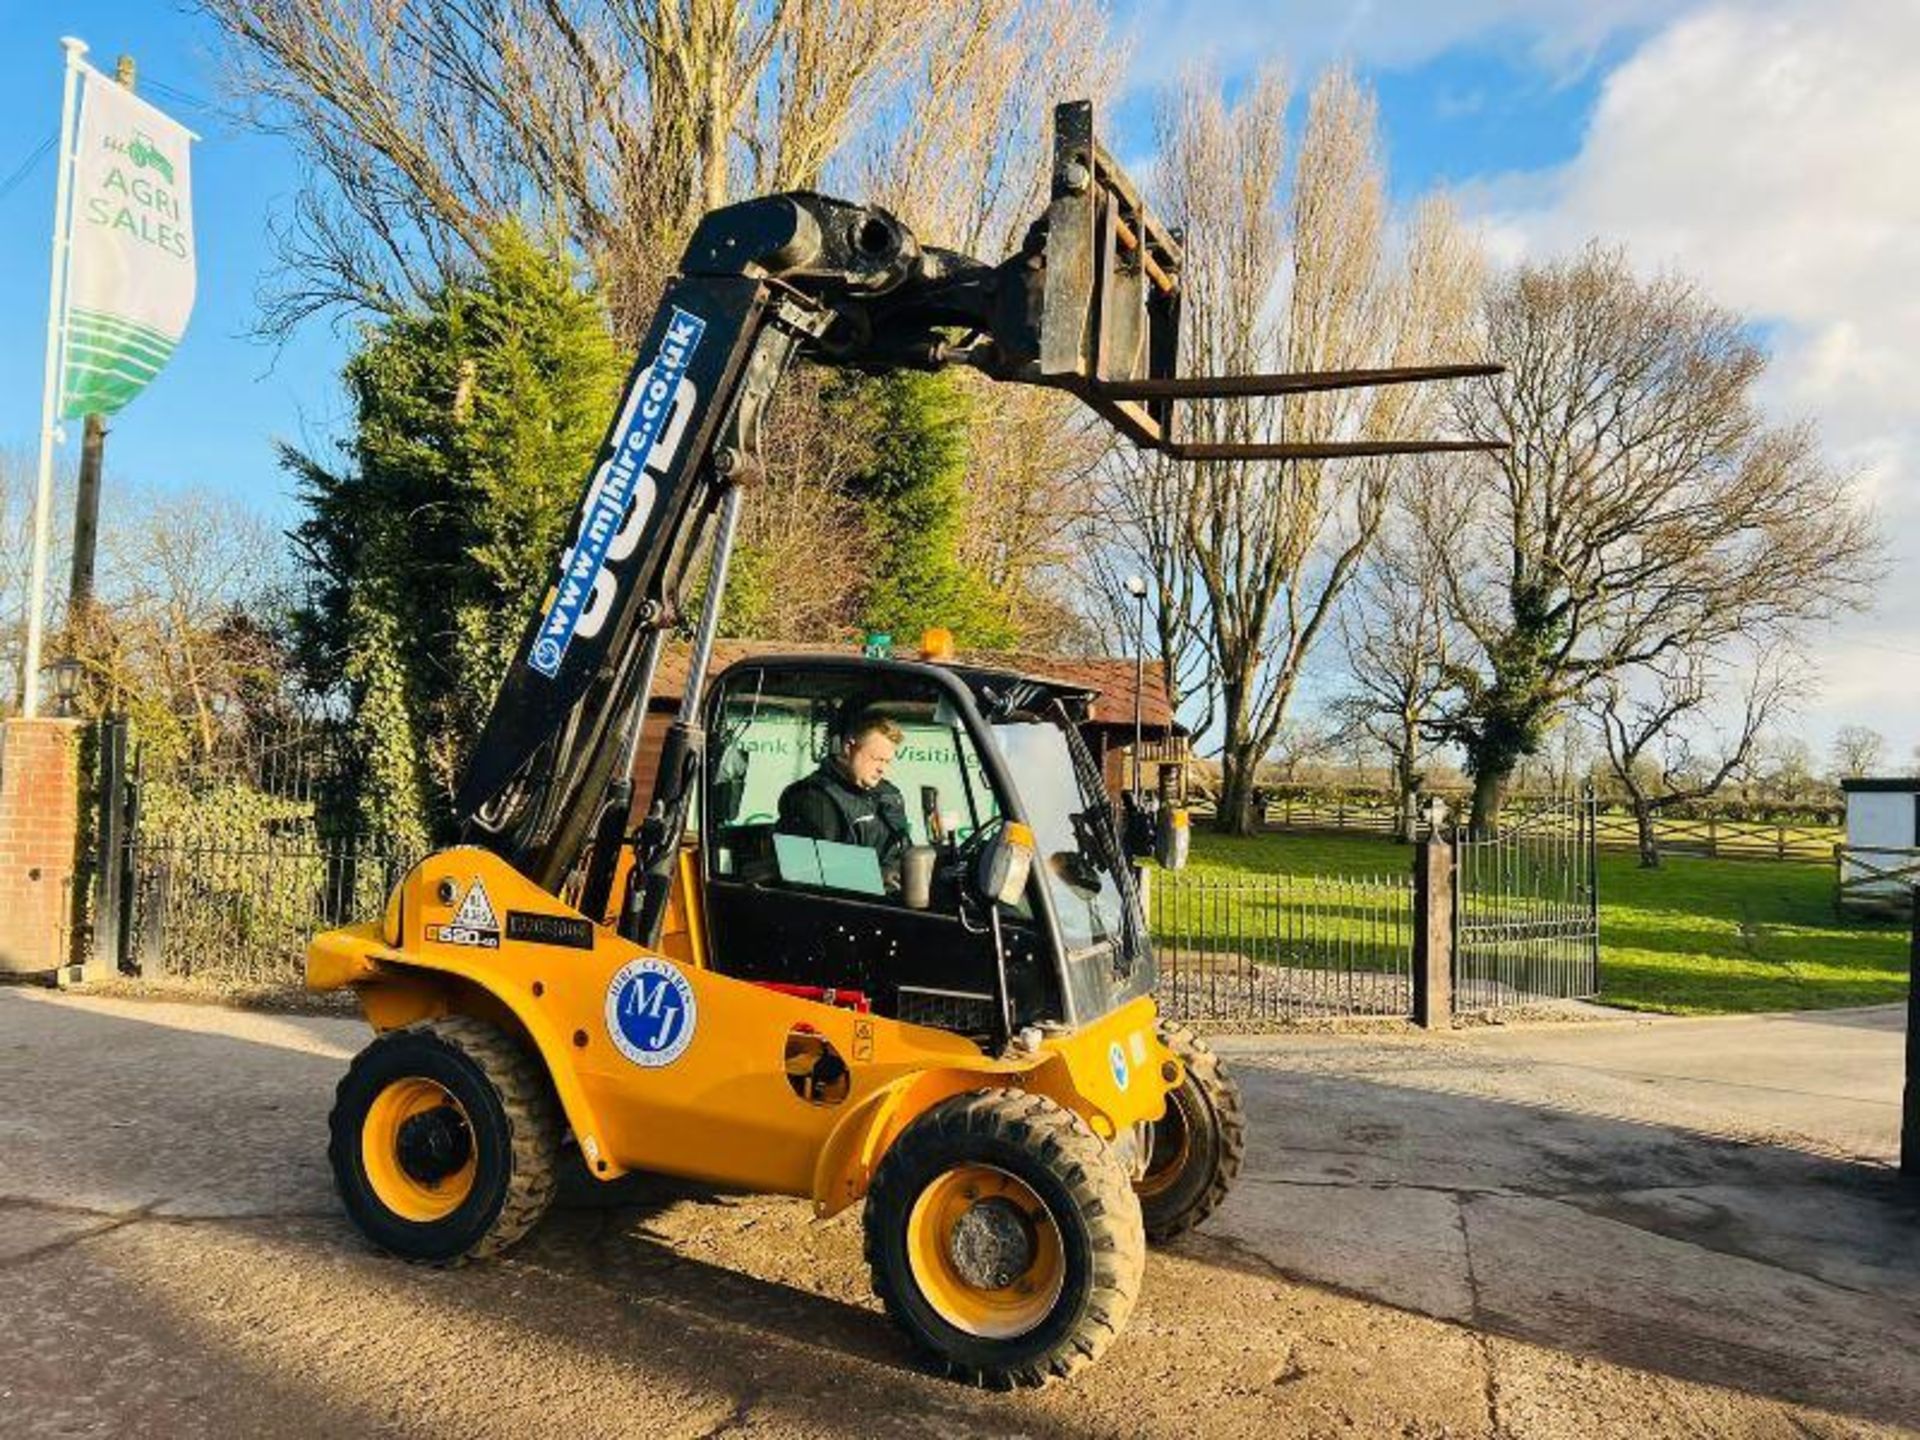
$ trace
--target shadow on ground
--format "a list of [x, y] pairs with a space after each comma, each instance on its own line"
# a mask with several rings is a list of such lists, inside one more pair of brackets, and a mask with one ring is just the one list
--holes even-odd
[[[218, 1429], [268, 1423], [314, 1431], [471, 1428], [474, 1384], [490, 1396], [482, 1428], [701, 1434], [746, 1422], [852, 1433], [1015, 1428], [1034, 1435], [1260, 1429], [1260, 1416], [1307, 1404], [1329, 1425], [1346, 1409], [1363, 1430], [1394, 1415], [1497, 1430], [1495, 1384], [1451, 1373], [1472, 1364], [1476, 1333], [1758, 1397], [1899, 1424], [1920, 1414], [1920, 1362], [1897, 1337], [1920, 1332], [1919, 1202], [1886, 1169], [1609, 1114], [1589, 1101], [1526, 1104], [1477, 1093], [1421, 1068], [1428, 1051], [1402, 1045], [1346, 1074], [1294, 1072], [1281, 1057], [1243, 1065], [1253, 1136], [1247, 1179], [1214, 1224], [1153, 1261], [1135, 1324], [1097, 1375], [1128, 1378], [1134, 1398], [1099, 1381], [1034, 1397], [984, 1397], [928, 1377], [869, 1298], [855, 1214], [817, 1226], [799, 1201], [733, 1197], [641, 1177], [604, 1187], [575, 1171], [553, 1215], [505, 1262], [444, 1273], [379, 1258], [339, 1219], [324, 1161], [325, 1115], [357, 1027], [280, 1017], [258, 1037], [186, 1031], [125, 1005], [108, 1012], [0, 992], [0, 1092], [15, 1098], [0, 1125], [0, 1309], [28, 1319], [29, 1340], [8, 1382], [48, 1430], [138, 1415]], [[1379, 1326], [1377, 1305], [1462, 1326]], [[1382, 1357], [1374, 1370], [1338, 1368], [1371, 1345]]]
[[1408, 1046], [1377, 1050], [1374, 1075], [1303, 1073], [1253, 1062], [1239, 1068], [1256, 1122], [1244, 1184], [1215, 1222], [1177, 1247], [1181, 1254], [1245, 1273], [1282, 1276], [1466, 1324], [1475, 1330], [1683, 1379], [1897, 1424], [1920, 1417], [1920, 1361], [1892, 1336], [1920, 1333], [1920, 1187], [1902, 1181], [1891, 1167], [1608, 1113], [1605, 1096], [1531, 1105], [1475, 1093], [1506, 1061], [1496, 1054], [1428, 1069], [1431, 1053]]

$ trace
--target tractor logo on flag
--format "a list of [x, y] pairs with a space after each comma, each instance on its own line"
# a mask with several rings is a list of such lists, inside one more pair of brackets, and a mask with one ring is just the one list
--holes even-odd
[[136, 167], [157, 171], [169, 185], [175, 183], [174, 165], [157, 147], [148, 135], [143, 132], [135, 132], [133, 140], [126, 148], [126, 156]]

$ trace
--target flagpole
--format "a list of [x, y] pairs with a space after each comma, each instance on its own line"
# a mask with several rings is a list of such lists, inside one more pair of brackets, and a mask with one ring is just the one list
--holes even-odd
[[30, 718], [38, 713], [44, 604], [52, 498], [53, 448], [55, 444], [61, 382], [59, 368], [66, 293], [66, 259], [70, 242], [68, 216], [71, 182], [75, 100], [82, 59], [88, 48], [83, 40], [65, 36], [60, 41], [66, 57], [56, 187], [56, 202], [51, 251], [48, 323], [36, 495], [33, 510], [33, 544], [27, 608], [27, 631], [22, 680], [22, 714]]

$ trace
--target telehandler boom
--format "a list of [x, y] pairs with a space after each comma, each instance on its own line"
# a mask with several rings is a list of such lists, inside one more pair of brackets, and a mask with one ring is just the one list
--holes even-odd
[[[923, 244], [886, 211], [799, 191], [726, 206], [702, 219], [661, 302], [598, 457], [548, 594], [503, 682], [455, 802], [467, 842], [426, 858], [398, 884], [380, 921], [317, 936], [307, 960], [310, 987], [352, 987], [377, 1035], [340, 1082], [329, 1153], [347, 1212], [374, 1242], [405, 1258], [445, 1264], [496, 1253], [530, 1228], [549, 1201], [564, 1140], [596, 1179], [644, 1169], [742, 1189], [808, 1196], [823, 1217], [863, 1199], [868, 1264], [890, 1315], [950, 1374], [984, 1384], [1038, 1384], [1093, 1360], [1123, 1325], [1138, 1290], [1145, 1242], [1184, 1232], [1219, 1204], [1239, 1167], [1244, 1135], [1237, 1089], [1197, 1035], [1155, 1014], [1153, 961], [1122, 837], [1077, 727], [1091, 697], [1073, 685], [926, 656], [925, 663], [814, 656], [758, 657], [705, 683], [740, 506], [758, 474], [765, 409], [793, 359], [876, 372], [967, 365], [996, 380], [1075, 393], [1138, 445], [1180, 459], [1304, 460], [1484, 447], [1447, 440], [1199, 445], [1180, 438], [1181, 403], [1492, 374], [1487, 364], [1204, 378], [1176, 375], [1182, 249], [1095, 139], [1088, 104], [1058, 107], [1050, 203], [1018, 252], [995, 265]], [[878, 732], [918, 800], [892, 855], [795, 831], [784, 797], [824, 757], [845, 759]], [[681, 703], [637, 829], [632, 785], [643, 715], [690, 572], [710, 556]]]

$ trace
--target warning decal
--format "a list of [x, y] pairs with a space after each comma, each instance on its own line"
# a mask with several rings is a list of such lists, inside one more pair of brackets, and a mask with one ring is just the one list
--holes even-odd
[[441, 926], [431, 925], [425, 926], [425, 936], [430, 941], [473, 948], [497, 949], [500, 944], [500, 928], [497, 916], [481, 880], [477, 876], [459, 904], [451, 923]]
[[498, 920], [482, 881], [477, 876], [456, 911], [453, 923], [457, 926], [476, 929], [499, 930]]

